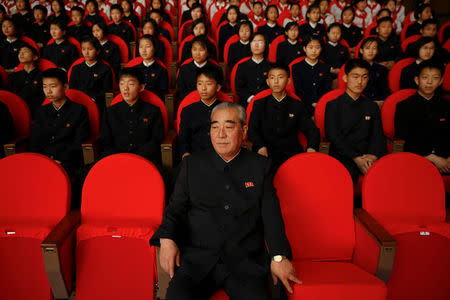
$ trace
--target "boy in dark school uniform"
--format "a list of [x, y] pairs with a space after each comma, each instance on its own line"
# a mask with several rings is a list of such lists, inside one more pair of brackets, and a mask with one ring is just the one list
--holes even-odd
[[257, 27], [257, 32], [265, 35], [267, 40], [267, 45], [270, 45], [275, 38], [283, 34], [284, 30], [284, 28], [279, 26], [277, 23], [278, 15], [279, 17], [278, 10], [278, 9], [276, 5], [268, 5], [265, 12], [265, 17], [267, 21], [265, 25]]
[[286, 40], [282, 42], [278, 45], [276, 58], [276, 62], [283, 64], [287, 66], [294, 60], [299, 57], [303, 55], [303, 51], [302, 49], [301, 42], [298, 41], [299, 37], [299, 26], [297, 22], [293, 21], [287, 23], [285, 27], [285, 32]]
[[98, 14], [99, 12], [98, 5], [97, 1], [93, 0], [88, 0], [86, 3], [86, 9], [87, 13], [85, 17], [85, 20], [93, 25], [100, 22], [105, 22], [105, 20]]
[[119, 48], [116, 44], [108, 40], [107, 36], [108, 32], [107, 25], [102, 21], [99, 23], [97, 23], [92, 26], [92, 33], [94, 37], [98, 39], [102, 47], [102, 57], [112, 68], [116, 77], [120, 73], [121, 63], [121, 56]]
[[[271, 159], [276, 169], [285, 161], [296, 154], [304, 152], [315, 152], [318, 150], [320, 141], [320, 134], [318, 129], [310, 117], [302, 101], [292, 98], [286, 94], [286, 87], [290, 81], [288, 67], [277, 63], [271, 65], [268, 73], [267, 84], [272, 91], [271, 95], [255, 101], [253, 105], [253, 109], [250, 116], [248, 131], [248, 138], [253, 144], [253, 151], [258, 153]], [[306, 136], [308, 143], [304, 150], [298, 139], [299, 130]]]
[[30, 109], [33, 118], [36, 110], [42, 105], [45, 98], [42, 87], [42, 73], [37, 67], [38, 54], [37, 50], [27, 44], [25, 44], [20, 48], [18, 56], [19, 60], [23, 65], [23, 70], [9, 74], [8, 86], [8, 90], [18, 95], [26, 102]]
[[161, 112], [159, 108], [151, 104], [140, 99], [139, 94], [144, 88], [142, 74], [137, 70], [133, 68], [124, 68], [120, 74], [119, 85], [123, 101], [107, 108], [102, 120], [100, 136], [101, 152], [102, 157], [117, 153], [133, 153], [148, 159], [157, 165], [160, 165], [161, 159], [161, 150], [160, 145], [164, 137], [164, 125]]
[[324, 46], [322, 57], [325, 63], [327, 63], [330, 67], [331, 78], [336, 79], [341, 67], [350, 57], [349, 51], [347, 47], [339, 43], [342, 37], [342, 26], [338, 23], [332, 23], [327, 29], [327, 42]]
[[29, 0], [15, 0], [17, 11], [18, 12], [12, 15], [12, 19], [17, 26], [21, 31], [22, 34], [29, 34], [31, 30], [31, 26], [35, 20], [34, 19]]
[[232, 70], [235, 64], [239, 61], [244, 58], [252, 55], [251, 53], [250, 44], [249, 40], [253, 33], [253, 27], [251, 21], [243, 21], [239, 23], [238, 28], [239, 41], [230, 45], [228, 55], [228, 60], [227, 62], [229, 70]]
[[345, 66], [345, 74], [343, 78], [347, 85], [345, 94], [327, 103], [325, 113], [325, 132], [327, 139], [331, 142], [330, 149], [330, 154], [340, 161], [348, 170], [355, 185], [357, 184], [360, 174], [365, 174], [370, 168], [374, 162], [384, 154], [385, 148], [385, 143], [381, 119], [380, 111], [377, 104], [365, 98], [362, 93], [366, 86], [369, 78], [368, 74], [370, 66], [369, 63], [361, 59], [350, 59]]
[[75, 46], [67, 41], [65, 37], [66, 31], [66, 27], [62, 21], [58, 20], [50, 21], [50, 34], [55, 41], [49, 45], [46, 45], [42, 50], [42, 57], [51, 61], [57, 65], [58, 67], [68, 71], [70, 67], [73, 63], [79, 57], [78, 52]]
[[17, 28], [13, 21], [9, 18], [5, 18], [2, 23], [2, 31], [6, 38], [0, 42], [0, 65], [7, 71], [13, 71], [17, 66], [19, 64], [18, 55], [19, 50], [25, 43], [19, 39], [19, 35], [17, 33]]
[[309, 22], [300, 26], [299, 30], [300, 38], [304, 39], [308, 36], [312, 35], [317, 36], [323, 39], [326, 35], [326, 30], [324, 25], [319, 23], [320, 17], [320, 9], [319, 4], [314, 4], [310, 6], [307, 8], [306, 19]]
[[88, 138], [90, 133], [88, 110], [82, 105], [72, 101], [64, 94], [68, 88], [66, 72], [60, 69], [53, 68], [43, 72], [43, 88], [45, 95], [51, 103], [39, 107], [36, 112], [30, 140], [30, 151], [45, 155], [53, 159], [64, 167], [69, 175], [73, 175], [77, 168], [81, 167], [83, 163], [82, 142]]
[[415, 78], [418, 89], [417, 93], [409, 98], [397, 104], [395, 116], [395, 128], [396, 136], [405, 140], [404, 150], [410, 152], [423, 156], [430, 160], [438, 169], [442, 173], [450, 173], [450, 101], [443, 99], [439, 93], [438, 88], [442, 84], [444, 69], [441, 64], [434, 61], [425, 61], [419, 64], [418, 74]]
[[120, 37], [128, 44], [133, 41], [134, 41], [134, 36], [133, 29], [127, 24], [123, 22], [123, 9], [119, 4], [115, 4], [111, 6], [111, 18], [112, 22], [108, 25], [108, 29], [109, 33], [114, 34]]
[[179, 96], [179, 99], [182, 99], [188, 95], [188, 94], [196, 89], [196, 78], [191, 74], [196, 74], [198, 69], [203, 67], [208, 66], [214, 67], [221, 70], [219, 66], [215, 64], [208, 60], [208, 52], [206, 38], [205, 36], [198, 36], [193, 39], [192, 46], [192, 56], [193, 60], [186, 64], [184, 64], [180, 67], [177, 79], [177, 92]]
[[221, 88], [221, 82], [223, 82], [223, 74], [218, 69], [207, 66], [198, 70], [196, 75], [197, 79], [197, 90], [199, 93], [200, 97], [199, 101], [184, 107], [181, 113], [180, 120], [178, 140], [179, 152], [183, 158], [193, 153], [212, 148], [209, 132], [210, 126], [210, 116], [213, 108], [217, 105], [221, 103], [217, 98], [217, 94]]
[[424, 21], [429, 19], [433, 17], [433, 14], [431, 4], [422, 4], [416, 9], [414, 14], [415, 16], [416, 21], [407, 27], [405, 38], [407, 38], [413, 35], [420, 34], [420, 32], [421, 26]]
[[45, 46], [51, 38], [50, 31], [50, 25], [46, 18], [47, 16], [47, 10], [44, 6], [40, 5], [36, 5], [33, 9], [34, 17], [36, 21], [32, 24], [31, 29], [30, 37], [36, 42], [39, 48], [41, 48]]
[[355, 50], [356, 45], [360, 42], [363, 37], [363, 32], [360, 28], [353, 24], [353, 20], [355, 15], [355, 9], [351, 6], [346, 6], [342, 11], [341, 22], [342, 20], [342, 35], [349, 45], [351, 49], [353, 55]]
[[378, 53], [375, 59], [377, 62], [389, 69], [391, 69], [395, 62], [401, 58], [403, 54], [398, 37], [396, 35], [393, 31], [393, 21], [391, 17], [383, 17], [377, 21], [377, 26], [376, 30], [378, 35], [377, 39], [378, 45]]
[[67, 34], [75, 38], [80, 42], [82, 38], [86, 36], [90, 36], [92, 35], [91, 28], [84, 23], [84, 11], [81, 7], [77, 6], [73, 6], [71, 10], [71, 15], [72, 23], [70, 23], [67, 30]]

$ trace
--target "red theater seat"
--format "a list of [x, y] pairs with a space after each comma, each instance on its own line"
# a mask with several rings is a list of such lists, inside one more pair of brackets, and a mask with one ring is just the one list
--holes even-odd
[[401, 44], [401, 48], [404, 53], [406, 53], [406, 51], [410, 45], [411, 44], [415, 42], [423, 36], [419, 35], [412, 35], [404, 40]]
[[268, 60], [273, 63], [276, 62], [277, 54], [278, 47], [281, 42], [286, 41], [285, 35], [280, 35], [274, 39], [270, 45], [269, 49]]
[[[44, 239], [53, 234], [52, 230], [56, 228], [61, 219], [67, 214], [70, 208], [70, 180], [61, 166], [46, 156], [33, 153], [21, 153], [4, 158], [0, 160], [0, 230], [0, 300], [24, 300], [28, 299], [45, 300], [52, 300], [53, 296], [44, 266], [44, 260], [40, 246]], [[70, 269], [70, 255], [68, 255], [61, 265], [63, 269]], [[64, 278], [69, 290], [71, 283], [71, 272], [67, 272], [68, 276]], [[63, 250], [62, 254], [70, 254]]]
[[[286, 161], [278, 170], [274, 178], [274, 183], [280, 203], [287, 235], [292, 249], [293, 261], [298, 278], [303, 281], [302, 285], [294, 284], [294, 294], [288, 295], [290, 299], [386, 299], [386, 286], [383, 281], [362, 268], [356, 261], [358, 256], [366, 256], [371, 244], [375, 250], [384, 248], [378, 245], [390, 241], [385, 238], [383, 242], [376, 238], [372, 240], [366, 231], [374, 233], [374, 230], [362, 225], [360, 221], [356, 222], [353, 215], [353, 185], [349, 174], [343, 165], [330, 156], [319, 153], [303, 153], [295, 156]], [[376, 266], [379, 259], [378, 251], [374, 251], [372, 260]], [[360, 239], [360, 235], [364, 235], [367, 243]]]
[[391, 70], [389, 71], [388, 78], [388, 82], [391, 93], [393, 93], [399, 90], [400, 90], [400, 83], [401, 73], [404, 68], [409, 65], [410, 65], [415, 62], [415, 58], [405, 58], [395, 63]]
[[402, 152], [391, 154], [383, 157], [372, 166], [365, 176], [363, 186], [362, 207], [378, 221], [399, 242], [395, 255], [395, 261], [390, 278], [387, 284], [388, 290], [388, 299], [450, 299], [450, 286], [448, 282], [450, 275], [450, 224], [446, 222], [444, 185], [441, 175], [433, 164], [425, 158], [411, 153]]
[[107, 34], [107, 39], [118, 46], [121, 58], [121, 62], [122, 64], [126, 64], [129, 60], [129, 54], [130, 52], [128, 46], [124, 40], [120, 37], [116, 35], [111, 34]]
[[[42, 72], [48, 69], [53, 68], [57, 68], [57, 66], [52, 62], [46, 59], [42, 58], [39, 58], [37, 62], [37, 68]], [[15, 72], [17, 72], [23, 70], [23, 66], [24, 67], [22, 63], [18, 63], [20, 64], [16, 67]]]

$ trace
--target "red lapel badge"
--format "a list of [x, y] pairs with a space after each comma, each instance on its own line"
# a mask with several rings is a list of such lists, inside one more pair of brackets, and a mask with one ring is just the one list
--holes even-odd
[[252, 182], [245, 182], [245, 186], [246, 188], [253, 187], [254, 187], [254, 183]]
[[143, 118], [143, 122], [146, 123], [148, 122], [148, 118]]

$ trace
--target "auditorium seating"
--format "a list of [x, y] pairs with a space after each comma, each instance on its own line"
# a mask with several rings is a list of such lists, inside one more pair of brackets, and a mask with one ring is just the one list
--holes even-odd
[[[48, 69], [57, 67], [54, 63], [48, 60], [43, 58], [39, 58], [37, 62], [37, 68], [42, 72]], [[23, 70], [23, 66], [24, 67], [22, 63], [19, 63], [19, 64], [15, 70], [15, 72], [17, 72]]]
[[[108, 40], [118, 46], [121, 58], [121, 66], [123, 67], [129, 60], [129, 55], [131, 52], [128, 47], [128, 46], [124, 40], [120, 37], [116, 35], [112, 34], [108, 34], [107, 37]], [[117, 77], [120, 74], [116, 74]]]
[[391, 154], [381, 158], [370, 168], [364, 179], [363, 186], [362, 205], [363, 209], [373, 216], [398, 242], [398, 246], [395, 252], [395, 260], [390, 278], [387, 283], [388, 291], [388, 299], [450, 299], [450, 286], [448, 282], [450, 275], [450, 224], [446, 222], [445, 197], [443, 180], [436, 167], [425, 158], [411, 153], [404, 152]]
[[388, 82], [391, 93], [393, 93], [399, 90], [400, 90], [400, 83], [401, 73], [403, 69], [409, 65], [410, 65], [415, 62], [415, 58], [406, 58], [396, 62], [392, 68], [389, 72], [388, 77]]

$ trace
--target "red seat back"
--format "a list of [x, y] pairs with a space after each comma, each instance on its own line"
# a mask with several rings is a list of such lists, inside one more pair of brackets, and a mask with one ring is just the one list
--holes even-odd
[[140, 156], [128, 153], [122, 153], [109, 156], [101, 160], [91, 168], [85, 180], [82, 193], [82, 204], [81, 208], [82, 218], [82, 223], [99, 224], [103, 224], [111, 221], [115, 224], [126, 224], [144, 226], [157, 226], [161, 223], [163, 214], [165, 192], [164, 183], [158, 170], [151, 162]]
[[345, 93], [345, 89], [337, 89], [329, 92], [325, 94], [321, 97], [317, 103], [314, 114], [314, 120], [316, 125], [319, 129], [321, 138], [324, 139], [325, 137], [325, 112], [327, 103], [339, 97], [343, 94]]
[[288, 85], [286, 89], [286, 91], [291, 93], [294, 94], [295, 94], [295, 90], [293, 76], [292, 69], [295, 64], [299, 63], [305, 59], [305, 56], [304, 56], [294, 59], [289, 65], [290, 75], [291, 81]]
[[[48, 69], [53, 68], [57, 68], [57, 66], [52, 62], [46, 59], [42, 58], [39, 58], [37, 62], [37, 68], [42, 72]], [[18, 63], [20, 64], [16, 67], [15, 72], [17, 72], [23, 70], [23, 66], [24, 67], [22, 63]]]
[[[181, 113], [184, 108], [189, 105], [196, 102], [200, 101], [200, 96], [197, 90], [195, 90], [188, 94], [181, 102], [178, 108], [176, 120], [176, 126], [177, 134], [179, 133], [179, 129], [181, 118]], [[233, 101], [228, 95], [221, 91], [220, 90], [217, 94], [217, 99], [221, 102], [233, 102]]]
[[248, 60], [252, 58], [250, 57], [246, 57], [237, 62], [233, 68], [230, 75], [230, 84], [231, 90], [233, 93], [237, 102], [239, 100], [239, 98], [236, 91], [236, 81], [235, 83], [237, 68], [238, 70], [239, 65]]
[[158, 25], [162, 28], [166, 29], [169, 33], [170, 38], [173, 42], [175, 39], [173, 38], [175, 38], [174, 34], [174, 30], [170, 24], [169, 22], [163, 20], [163, 21]]
[[[74, 45], [76, 47], [79, 57], [82, 57], [82, 54], [80, 42], [75, 38], [70, 36], [66, 35], [66, 39], [69, 43]], [[47, 45], [49, 45], [55, 42], [53, 38], [48, 41]]]
[[371, 167], [364, 177], [362, 199], [363, 208], [369, 212], [376, 219], [383, 224], [407, 223], [412, 222], [415, 224], [426, 224], [440, 222], [445, 222], [445, 193], [442, 177], [438, 170], [430, 161], [425, 158], [412, 153], [402, 152], [387, 155], [381, 158], [375, 163]]
[[286, 229], [286, 233], [290, 243], [294, 260], [304, 259], [320, 261], [327, 260], [351, 260], [355, 244], [355, 232], [353, 214], [353, 186], [351, 178], [345, 167], [331, 156], [319, 153], [303, 153], [294, 156], [287, 160], [278, 170], [274, 178], [274, 186], [277, 192]]
[[238, 42], [240, 40], [239, 35], [235, 34], [236, 35], [231, 36], [226, 43], [224, 47], [224, 62], [227, 63], [228, 61], [229, 50], [231, 45]]
[[28, 44], [35, 49], [38, 53], [39, 56], [40, 54], [40, 50], [38, 46], [35, 41], [30, 38], [26, 36], [21, 36], [20, 39], [21, 40], [26, 43]]
[[125, 41], [120, 37], [116, 35], [111, 34], [107, 34], [107, 39], [118, 46], [121, 58], [121, 63], [127, 63], [129, 60], [129, 49]]
[[[163, 101], [155, 94], [154, 93], [147, 90], [143, 90], [139, 95], [140, 99], [153, 105], [159, 108], [161, 112], [164, 124], [165, 132], [166, 136], [167, 135], [168, 127], [168, 117], [167, 110]], [[111, 103], [111, 106], [119, 102], [123, 101], [123, 98], [121, 94], [117, 94]]]
[[191, 20], [187, 20], [189, 21], [184, 22], [180, 29], [179, 28], [178, 35], [178, 43], [181, 43], [183, 39], [182, 36], [183, 38], [183, 33], [186, 27], [187, 26], [189, 26], [186, 24], [192, 24], [193, 21]]
[[226, 11], [226, 9], [221, 9], [215, 13], [212, 19], [211, 25], [211, 29], [213, 37], [216, 38], [216, 33], [218, 32], [217, 28], [218, 29], [220, 21], [223, 15]]
[[441, 27], [438, 32], [438, 39], [440, 43], [444, 43], [445, 42], [444, 39], [444, 34], [446, 30], [450, 25], [450, 21], [447, 22], [443, 25]]
[[343, 64], [339, 71], [338, 76], [338, 89], [346, 89], [346, 83], [343, 79], [343, 77], [345, 74], [345, 64]]
[[420, 35], [412, 35], [404, 40], [401, 44], [401, 48], [404, 53], [405, 53], [407, 49], [410, 44], [415, 42], [423, 36]]
[[281, 42], [286, 41], [285, 35], [280, 35], [274, 39], [270, 45], [269, 49], [268, 60], [273, 63], [276, 62], [277, 54], [277, 50], [278, 46]]
[[182, 55], [183, 49], [186, 43], [193, 40], [195, 35], [191, 34], [190, 35], [185, 38], [184, 38], [179, 47], [178, 56], [178, 61], [181, 62]]
[[168, 66], [169, 67], [173, 60], [173, 54], [172, 47], [170, 43], [164, 36], [160, 35], [158, 36], [158, 40], [164, 44], [165, 52], [164, 59], [164, 63], [167, 69]]
[[409, 65], [410, 65], [415, 62], [415, 58], [405, 58], [395, 63], [391, 70], [389, 71], [388, 78], [388, 82], [391, 93], [393, 93], [399, 90], [400, 90], [400, 83], [401, 73], [404, 68]]
[[221, 30], [223, 26], [229, 23], [226, 19], [225, 21], [221, 22], [218, 27], [216, 31], [215, 32], [215, 37], [214, 37], [217, 43], [219, 43], [219, 35]]
[[15, 137], [18, 138], [29, 138], [31, 131], [31, 114], [28, 106], [22, 98], [15, 94], [8, 91], [0, 91], [0, 102], [4, 103], [7, 106], [13, 120], [14, 125]]

